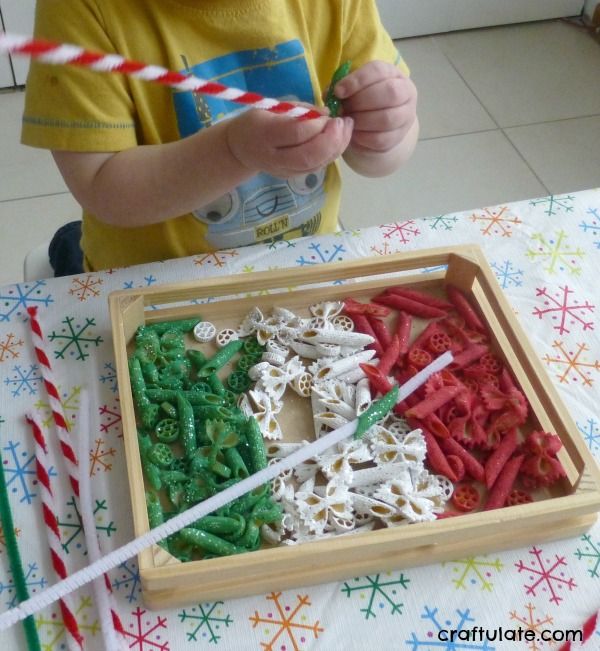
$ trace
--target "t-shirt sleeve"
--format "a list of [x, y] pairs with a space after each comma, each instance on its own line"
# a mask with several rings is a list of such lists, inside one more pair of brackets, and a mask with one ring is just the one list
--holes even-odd
[[[22, 144], [57, 150], [106, 152], [122, 150], [136, 145], [135, 109], [125, 76], [112, 73], [99, 73], [72, 65], [51, 65], [32, 60], [26, 84], [26, 97], [21, 136]], [[99, 7], [93, 0], [37, 0], [34, 36], [56, 42], [81, 46], [86, 49], [106, 53], [115, 53]]]
[[395, 64], [405, 75], [410, 76], [409, 68], [382, 23], [374, 0], [346, 0], [343, 4], [343, 26], [344, 38], [342, 60], [351, 60], [353, 69], [358, 68], [370, 61], [380, 60]]

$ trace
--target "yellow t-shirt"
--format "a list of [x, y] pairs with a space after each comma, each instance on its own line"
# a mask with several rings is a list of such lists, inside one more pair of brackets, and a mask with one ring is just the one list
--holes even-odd
[[[373, 0], [37, 0], [35, 36], [158, 65], [271, 97], [323, 105], [321, 96], [338, 64], [350, 58], [354, 69], [375, 58], [395, 63], [409, 73], [380, 20]], [[72, 66], [56, 66], [32, 62], [28, 82], [21, 142], [48, 149], [87, 152], [114, 152], [141, 145], [153, 145], [178, 140], [245, 110], [239, 104], [169, 88], [113, 73], [98, 73]], [[198, 253], [241, 246], [267, 240], [336, 230], [340, 196], [340, 173], [335, 163], [324, 170], [285, 181], [261, 173], [210, 205], [154, 225], [132, 228], [112, 227], [84, 210], [82, 244], [86, 269], [95, 270], [191, 255]]]

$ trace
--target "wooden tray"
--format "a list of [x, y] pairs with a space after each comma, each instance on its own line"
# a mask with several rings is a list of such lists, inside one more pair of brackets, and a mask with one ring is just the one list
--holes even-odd
[[[218, 327], [236, 327], [254, 305], [267, 314], [275, 305], [300, 313], [316, 302], [351, 296], [359, 300], [368, 298], [387, 286], [401, 284], [432, 292], [449, 282], [466, 292], [488, 325], [495, 353], [503, 357], [530, 403], [533, 420], [544, 430], [559, 435], [564, 446], [558, 455], [568, 475], [545, 499], [527, 504], [395, 528], [389, 528], [291, 546], [272, 547], [248, 554], [182, 563], [157, 546], [140, 553], [139, 566], [144, 601], [149, 608], [171, 607], [196, 601], [229, 598], [348, 578], [367, 573], [442, 561], [579, 535], [593, 525], [600, 509], [600, 471], [505, 298], [480, 248], [473, 246], [434, 249], [304, 268], [283, 269], [112, 293], [109, 298], [135, 534], [140, 536], [149, 529], [127, 358], [136, 329], [142, 324], [200, 315]], [[305, 431], [298, 427], [297, 413], [293, 416], [301, 438], [313, 439], [313, 428], [307, 411]], [[223, 297], [206, 304], [190, 306], [189, 301]], [[447, 266], [445, 271], [422, 273], [423, 269]], [[163, 308], [165, 304], [184, 303], [189, 304]], [[349, 280], [341, 286], [332, 282]], [[288, 409], [305, 409], [292, 404]]]

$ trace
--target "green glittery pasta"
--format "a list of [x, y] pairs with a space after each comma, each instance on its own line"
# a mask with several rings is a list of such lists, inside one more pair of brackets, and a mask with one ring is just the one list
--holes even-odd
[[153, 332], [160, 336], [168, 331], [177, 331], [181, 333], [185, 333], [193, 330], [196, 325], [201, 321], [201, 316], [196, 317], [148, 324], [144, 326], [147, 331]]
[[258, 423], [255, 418], [252, 417], [248, 419], [247, 425], [245, 430], [252, 464], [251, 472], [255, 473], [267, 466], [267, 459], [263, 436]]
[[243, 347], [244, 343], [241, 339], [231, 341], [218, 351], [214, 356], [207, 360], [205, 364], [198, 370], [198, 376], [202, 378], [207, 378], [212, 374], [224, 367], [241, 348]]
[[247, 551], [242, 547], [238, 546], [215, 535], [200, 529], [195, 529], [190, 527], [181, 529], [178, 537], [185, 542], [210, 553], [222, 556], [237, 554]]
[[334, 89], [337, 83], [349, 73], [351, 68], [351, 61], [345, 61], [335, 70], [328, 88], [325, 100], [325, 105], [329, 110], [330, 117], [338, 117], [341, 106], [341, 100], [335, 96]]
[[355, 439], [361, 438], [373, 425], [383, 419], [395, 405], [398, 400], [399, 389], [398, 384], [380, 399], [372, 403], [366, 411], [358, 418], [358, 422], [356, 430], [354, 434]]
[[177, 406], [179, 417], [179, 426], [180, 436], [184, 451], [186, 457], [190, 459], [197, 447], [196, 438], [196, 434], [193, 408], [189, 401], [180, 393], [177, 396]]

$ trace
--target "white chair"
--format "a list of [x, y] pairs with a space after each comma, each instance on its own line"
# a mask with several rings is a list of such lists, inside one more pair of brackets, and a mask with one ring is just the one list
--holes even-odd
[[31, 249], [24, 258], [23, 276], [25, 281], [31, 281], [49, 278], [54, 276], [54, 272], [50, 264], [48, 252], [49, 240]]

